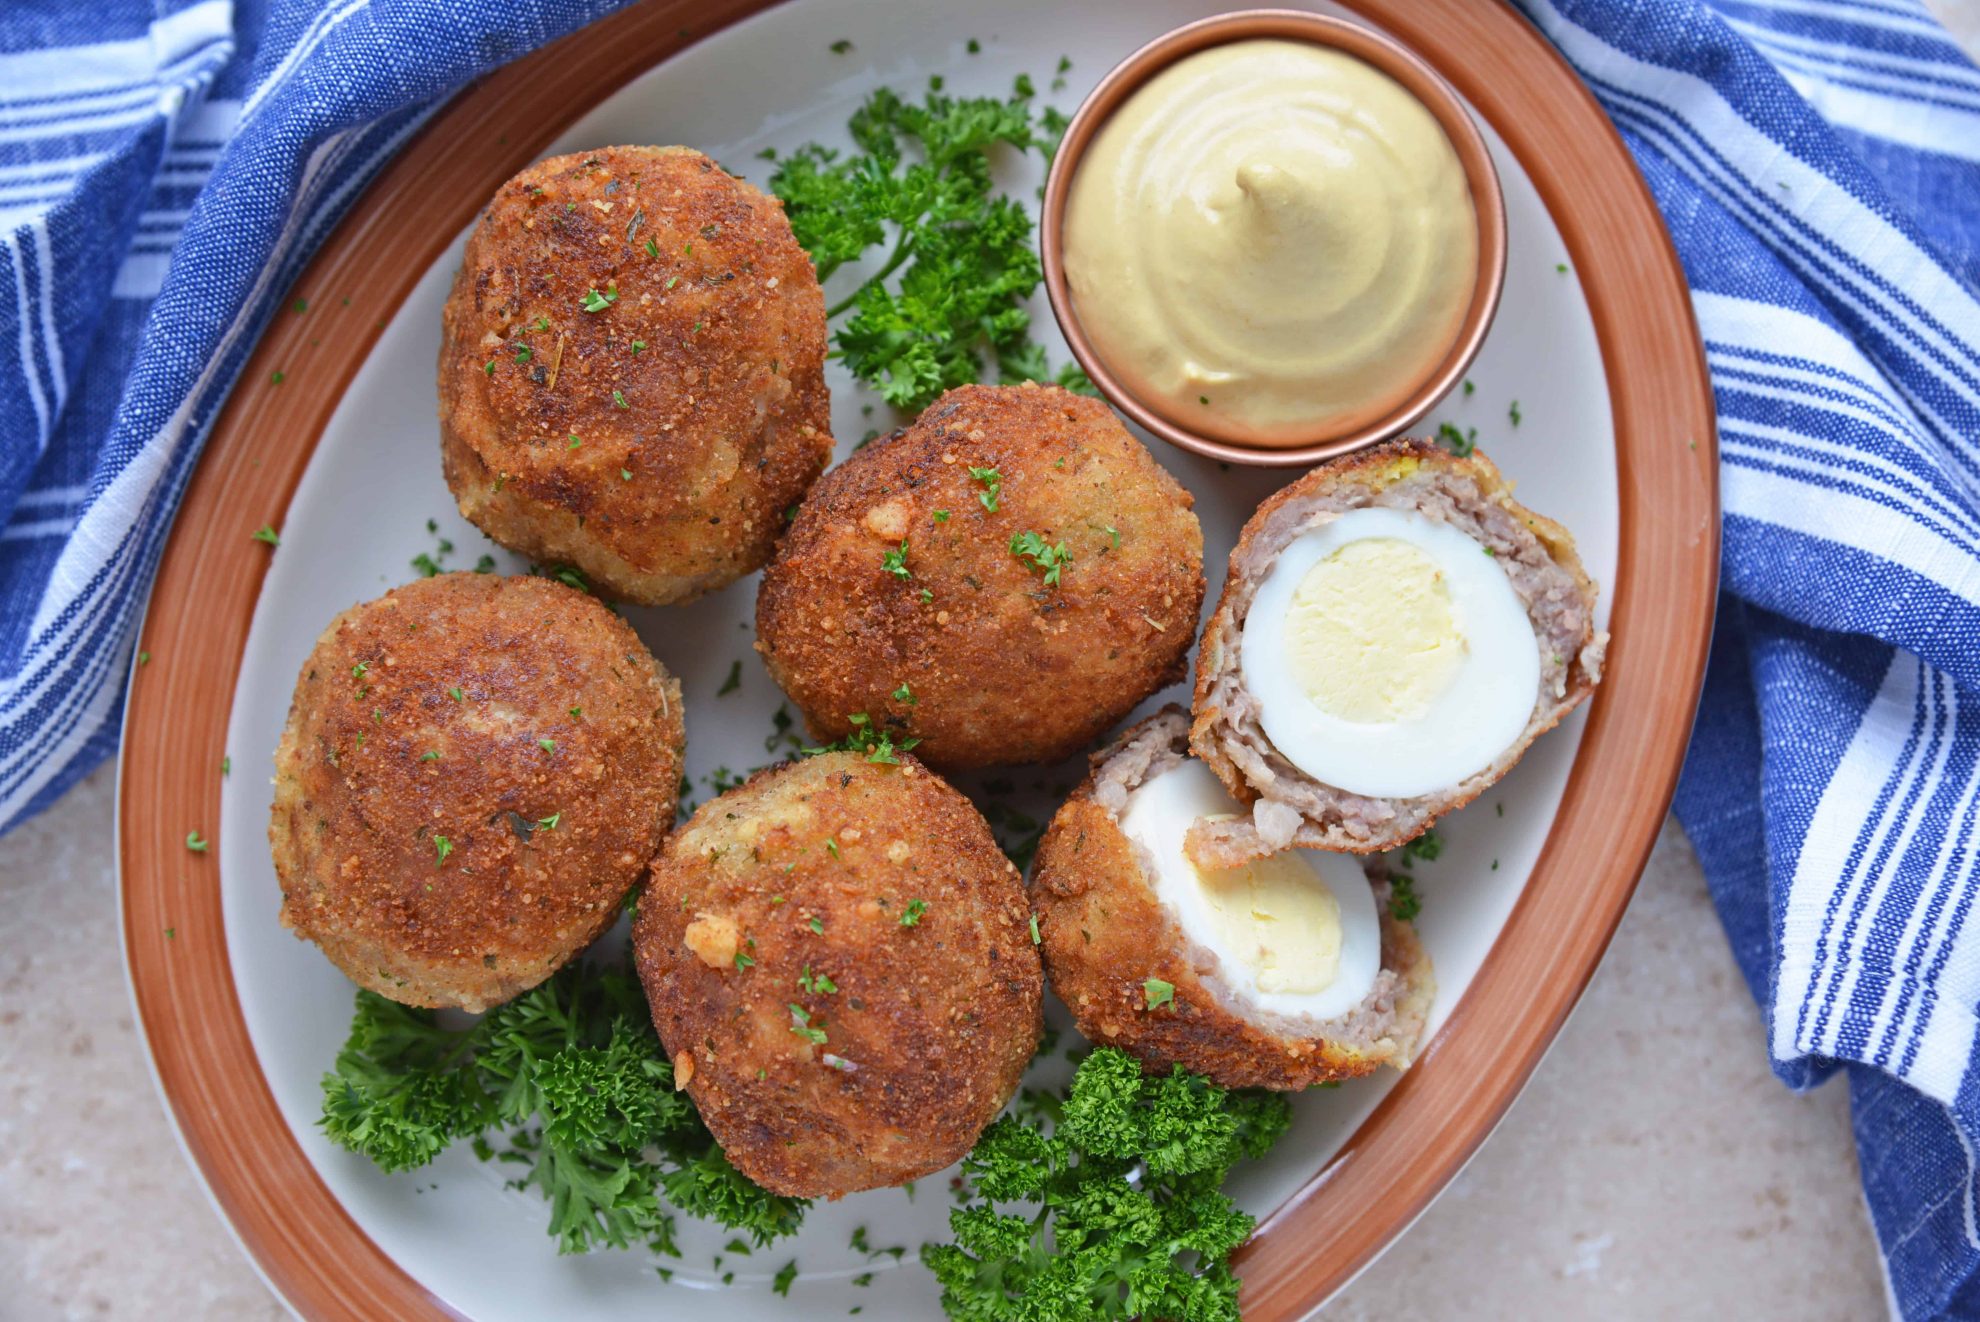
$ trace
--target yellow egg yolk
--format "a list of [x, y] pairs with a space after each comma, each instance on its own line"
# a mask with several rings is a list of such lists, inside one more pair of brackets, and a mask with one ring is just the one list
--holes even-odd
[[1237, 868], [1217, 870], [1194, 869], [1215, 929], [1215, 947], [1243, 961], [1253, 974], [1257, 986], [1262, 992], [1316, 993], [1332, 985], [1339, 972], [1343, 939], [1339, 901], [1296, 853], [1280, 853]]
[[1435, 561], [1416, 546], [1397, 538], [1371, 538], [1350, 542], [1310, 568], [1296, 587], [1285, 621], [1285, 657], [1295, 683], [1319, 709], [1341, 720], [1369, 724], [1419, 721], [1451, 683], [1463, 661], [1466, 648], [1446, 582]]

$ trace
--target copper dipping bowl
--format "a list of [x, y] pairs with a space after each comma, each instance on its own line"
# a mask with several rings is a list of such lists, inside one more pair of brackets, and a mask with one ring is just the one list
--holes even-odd
[[[1459, 382], [1479, 350], [1498, 306], [1506, 268], [1506, 220], [1500, 183], [1483, 136], [1452, 86], [1420, 57], [1386, 34], [1330, 17], [1293, 10], [1259, 9], [1214, 16], [1182, 26], [1143, 46], [1110, 71], [1088, 95], [1069, 124], [1047, 176], [1040, 228], [1040, 248], [1048, 299], [1076, 361], [1110, 402], [1154, 435], [1187, 450], [1223, 461], [1260, 466], [1302, 466], [1360, 449], [1401, 432], [1419, 420]], [[1093, 137], [1116, 109], [1156, 73], [1188, 55], [1229, 42], [1263, 38], [1289, 39], [1329, 47], [1356, 57], [1396, 80], [1431, 112], [1453, 145], [1469, 185], [1478, 227], [1478, 270], [1469, 307], [1446, 356], [1397, 407], [1381, 418], [1343, 431], [1318, 431], [1304, 443], [1282, 446], [1248, 445], [1208, 436], [1177, 423], [1127, 389], [1083, 333], [1066, 280], [1061, 234], [1071, 181]]]

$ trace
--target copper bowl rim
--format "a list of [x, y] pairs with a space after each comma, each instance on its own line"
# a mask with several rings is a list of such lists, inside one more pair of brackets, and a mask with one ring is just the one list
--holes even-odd
[[[1386, 33], [1337, 18], [1295, 10], [1255, 9], [1212, 16], [1178, 27], [1141, 47], [1114, 67], [1087, 96], [1070, 121], [1050, 166], [1041, 210], [1039, 244], [1048, 300], [1075, 360], [1108, 400], [1149, 432], [1185, 450], [1226, 462], [1269, 467], [1304, 466], [1358, 450], [1400, 433], [1421, 419], [1460, 381], [1477, 354], [1497, 312], [1505, 275], [1507, 254], [1505, 206], [1499, 176], [1482, 133], [1455, 89], [1422, 57]], [[1396, 80], [1433, 114], [1456, 150], [1472, 195], [1478, 230], [1478, 271], [1469, 308], [1445, 357], [1394, 410], [1373, 421], [1293, 447], [1246, 445], [1209, 436], [1177, 423], [1135, 395], [1114, 375], [1081, 328], [1066, 281], [1061, 236], [1070, 180], [1098, 130], [1129, 96], [1160, 71], [1184, 57], [1222, 44], [1272, 36], [1322, 45], [1356, 56]]]

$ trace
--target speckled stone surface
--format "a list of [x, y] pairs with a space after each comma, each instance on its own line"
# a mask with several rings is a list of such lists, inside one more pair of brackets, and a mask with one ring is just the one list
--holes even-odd
[[[1730, 958], [1688, 843], [1669, 825], [1609, 954], [1578, 1010], [1500, 1130], [1423, 1220], [1326, 1310], [1344, 1319], [1665, 1319], [1751, 1316], [1757, 1300], [1778, 1317], [1860, 1319], [1883, 1313], [1882, 1284], [1859, 1196], [1842, 1088], [1793, 1097], [1768, 1074], [1758, 1016]], [[60, 804], [0, 843], [0, 1260], [0, 1318], [263, 1318], [283, 1315], [210, 1206], [180, 1152], [149, 1077], [121, 969], [113, 873], [113, 771], [103, 768]]]

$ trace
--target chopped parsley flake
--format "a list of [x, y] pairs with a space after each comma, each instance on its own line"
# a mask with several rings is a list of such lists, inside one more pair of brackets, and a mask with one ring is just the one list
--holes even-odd
[[556, 830], [561, 820], [561, 811], [543, 818], [537, 819], [536, 826], [545, 830]]
[[280, 537], [271, 525], [264, 524], [259, 530], [252, 534], [253, 539], [264, 543], [272, 547], [280, 545]]
[[591, 288], [580, 302], [581, 309], [588, 313], [602, 312], [618, 300], [618, 294], [615, 283], [608, 285], [607, 290], [602, 293], [595, 288]]
[[447, 836], [436, 834], [433, 838], [436, 850], [436, 867], [443, 866], [446, 860], [453, 850], [453, 845]]
[[615, 388], [612, 393], [612, 397], [616, 408], [623, 410], [629, 409], [629, 405], [626, 400], [622, 392]]
[[921, 742], [919, 738], [908, 738], [895, 743], [890, 732], [874, 727], [870, 717], [865, 713], [855, 713], [847, 718], [853, 729], [843, 739], [821, 747], [805, 747], [800, 750], [805, 756], [814, 756], [828, 752], [843, 751], [865, 752], [867, 762], [890, 765], [898, 764], [898, 753], [911, 750]]
[[918, 699], [914, 696], [908, 683], [904, 681], [892, 693], [893, 699], [911, 706], [918, 705]]
[[441, 754], [437, 751], [429, 750], [421, 755], [420, 761], [424, 762], [440, 760]]
[[986, 511], [993, 512], [998, 511], [1002, 480], [1000, 472], [992, 467], [979, 467], [973, 466], [968, 469], [969, 475], [972, 479], [984, 485], [985, 490], [979, 494], [979, 499]]
[[835, 54], [843, 55], [849, 53], [853, 48], [853, 43], [848, 39], [840, 39], [831, 43], [829, 49]]
[[733, 661], [730, 671], [722, 684], [717, 691], [717, 696], [726, 695], [739, 689], [742, 669], [740, 659]]
[[886, 572], [902, 579], [912, 579], [912, 573], [907, 564], [909, 545], [908, 541], [904, 539], [897, 550], [888, 550], [883, 552], [883, 566]]
[[780, 1268], [773, 1279], [772, 1287], [774, 1292], [781, 1296], [788, 1297], [790, 1287], [797, 1277], [798, 1273], [796, 1262], [792, 1260]]
[[204, 839], [198, 830], [194, 830], [187, 833], [185, 844], [188, 850], [197, 853], [204, 853], [209, 851], [209, 842]]
[[1517, 400], [1513, 400], [1510, 405], [1509, 410], [1509, 417], [1512, 425], [1516, 427], [1521, 423], [1522, 416], [1519, 404]]
[[1030, 918], [1030, 933], [1032, 944], [1036, 946], [1043, 943], [1037, 916], [1033, 914]]
[[1437, 440], [1446, 446], [1455, 457], [1468, 457], [1475, 449], [1476, 428], [1461, 433], [1458, 428], [1449, 423], [1440, 423], [1437, 432]]
[[917, 927], [928, 908], [926, 901], [919, 899], [913, 899], [906, 906], [899, 920], [899, 925], [903, 927]]
[[944, 509], [934, 510], [933, 519], [935, 523], [944, 523], [950, 520], [951, 515], [950, 511]]
[[825, 1030], [812, 1025], [809, 1013], [801, 1006], [794, 1003], [787, 1003], [793, 1021], [792, 1028], [793, 1033], [815, 1044], [823, 1044], [828, 1040]]
[[835, 838], [828, 838], [826, 841], [826, 847], [829, 853], [836, 859], [841, 859], [842, 855], [838, 844]]
[[541, 738], [537, 740], [538, 746], [548, 753], [554, 754], [556, 750], [556, 744], [554, 740], [549, 738]]
[[823, 934], [824, 930], [824, 926], [821, 918], [817, 916], [813, 916], [809, 921], [808, 925], [811, 931], [815, 934]]
[[1010, 552], [1019, 559], [1029, 559], [1035, 568], [1042, 571], [1044, 585], [1055, 586], [1059, 584], [1064, 566], [1070, 561], [1071, 557], [1063, 542], [1049, 546], [1036, 531], [1025, 531], [1012, 535], [1009, 545]]
[[457, 686], [451, 687], [447, 690], [448, 695], [455, 701], [459, 703], [464, 701], [464, 690]]
[[650, 257], [657, 259], [661, 255], [656, 241], [650, 236], [643, 247]]
[[821, 972], [815, 974], [807, 963], [796, 981], [801, 990], [811, 994], [828, 995], [837, 992], [838, 986], [829, 976]]
[[1152, 1010], [1165, 1006], [1173, 1006], [1174, 998], [1174, 986], [1170, 982], [1151, 977], [1144, 981], [1145, 1008]]

